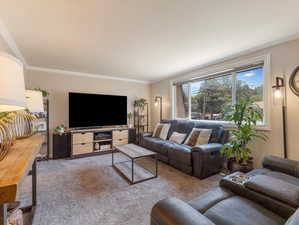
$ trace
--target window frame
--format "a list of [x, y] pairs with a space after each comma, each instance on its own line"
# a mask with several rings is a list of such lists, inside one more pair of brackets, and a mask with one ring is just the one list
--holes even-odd
[[[212, 77], [211, 74], [215, 74], [227, 71], [233, 68], [240, 67], [247, 65], [254, 64], [261, 61], [264, 63], [263, 68], [263, 91], [264, 113], [264, 117], [263, 124], [257, 125], [257, 129], [262, 130], [271, 130], [270, 117], [271, 119], [271, 110], [272, 104], [270, 104], [272, 91], [271, 84], [272, 79], [270, 70], [271, 66], [270, 62], [271, 58], [270, 54], [266, 54], [268, 55], [264, 55], [256, 57], [230, 64], [227, 64], [223, 66], [217, 67], [210, 69], [199, 71], [194, 71], [181, 77], [180, 79], [172, 80], [170, 81], [171, 93], [171, 101], [172, 115], [172, 119], [179, 119], [195, 121], [207, 121], [211, 122], [220, 123], [227, 127], [233, 127], [233, 123], [229, 121], [207, 120], [195, 120], [191, 118], [191, 97], [189, 97], [189, 107], [188, 118], [180, 118], [176, 117], [176, 89], [174, 84], [180, 82], [188, 82], [189, 88], [189, 96], [191, 96], [191, 84], [192, 80], [196, 79], [200, 80], [200, 79], [204, 80], [205, 78]], [[233, 72], [232, 75], [233, 79], [236, 79], [237, 72]], [[232, 102], [236, 101], [233, 96]], [[217, 77], [217, 75], [214, 76]]]

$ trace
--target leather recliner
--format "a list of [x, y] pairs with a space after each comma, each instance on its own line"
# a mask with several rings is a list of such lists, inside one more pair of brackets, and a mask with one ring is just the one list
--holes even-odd
[[230, 181], [229, 177], [234, 175], [230, 175], [224, 178], [220, 181], [220, 187], [206, 193], [187, 203], [175, 198], [168, 198], [157, 203], [153, 208], [151, 214], [151, 225], [299, 225], [299, 181], [298, 176], [299, 162], [271, 156], [264, 157], [263, 168], [254, 170], [246, 175], [251, 176], [248, 181], [241, 185], [235, 183]]
[[[219, 172], [222, 169], [224, 160], [220, 152], [221, 147], [228, 141], [229, 132], [221, 124], [212, 122], [198, 122], [182, 120], [161, 121], [164, 123], [170, 123], [171, 125], [167, 136], [167, 140], [163, 140], [159, 138], [152, 137], [151, 133], [145, 133], [141, 136], [140, 145], [150, 150], [158, 153], [158, 159], [186, 173], [202, 179]], [[179, 144], [169, 141], [169, 138], [173, 132], [185, 133], [187, 137], [193, 128], [198, 128], [213, 129], [208, 144], [191, 147], [183, 144]]]

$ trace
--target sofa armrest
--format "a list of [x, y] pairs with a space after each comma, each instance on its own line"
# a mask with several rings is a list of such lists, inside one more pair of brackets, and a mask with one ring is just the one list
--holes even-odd
[[269, 155], [270, 156], [265, 156], [263, 162], [263, 167], [266, 168], [276, 171], [288, 174], [292, 176], [299, 177], [299, 161], [291, 160]]
[[145, 137], [152, 137], [152, 132], [146, 132], [142, 133], [142, 136]]
[[188, 204], [178, 199], [174, 198], [169, 198], [160, 201], [152, 208], [151, 215], [151, 225], [216, 225], [206, 217], [193, 208]]
[[257, 192], [264, 194], [272, 198], [276, 199], [292, 206], [295, 208], [299, 208], [299, 188], [298, 186], [284, 181], [279, 179], [264, 175], [258, 175], [254, 176], [245, 183], [245, 187]]
[[223, 145], [218, 143], [211, 143], [207, 144], [194, 146], [192, 149], [192, 152], [196, 151], [200, 151], [200, 152], [204, 153], [219, 152]]
[[209, 144], [194, 146], [192, 149], [192, 158], [193, 164], [192, 162], [193, 170], [193, 175], [201, 179], [205, 178], [209, 176], [217, 173], [220, 172], [223, 167], [224, 161], [224, 157], [221, 155], [220, 150], [221, 149], [223, 145], [218, 143], [209, 143]]

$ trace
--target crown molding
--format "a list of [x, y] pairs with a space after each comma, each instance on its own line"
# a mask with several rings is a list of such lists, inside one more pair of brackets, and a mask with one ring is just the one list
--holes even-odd
[[15, 55], [24, 65], [24, 66], [28, 66], [28, 65], [24, 57], [18, 47], [14, 39], [8, 30], [5, 25], [0, 18], [0, 34], [9, 47]]
[[151, 81], [141, 80], [131, 79], [119, 77], [104, 75], [90, 73], [78, 72], [64, 70], [48, 68], [32, 66], [26, 66], [27, 71], [28, 70], [37, 71], [43, 72], [60, 74], [64, 75], [77, 76], [93, 78], [101, 79], [105, 79], [122, 81], [140, 83], [145, 84], [149, 84], [150, 82]]

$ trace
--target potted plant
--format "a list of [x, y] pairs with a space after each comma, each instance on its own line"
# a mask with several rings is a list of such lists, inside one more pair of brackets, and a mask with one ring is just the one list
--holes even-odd
[[247, 102], [243, 102], [243, 103], [232, 105], [228, 107], [225, 111], [225, 118], [230, 121], [234, 122], [234, 126], [231, 130], [231, 137], [229, 143], [228, 143], [222, 147], [221, 152], [228, 160], [227, 168], [231, 172], [237, 171], [246, 172], [250, 171], [253, 167], [253, 159], [251, 156], [251, 149], [247, 146], [252, 140], [256, 138], [266, 141], [268, 137], [263, 133], [258, 132], [255, 128], [258, 121], [262, 120], [263, 116], [261, 108], [257, 105], [251, 104]]
[[47, 91], [40, 88], [36, 88], [33, 90], [42, 92], [42, 96], [44, 97], [48, 97], [49, 96], [49, 92], [47, 92]]
[[66, 130], [66, 127], [62, 124], [58, 126], [54, 129], [54, 132], [60, 135], [60, 136], [63, 135]]
[[129, 112], [127, 115], [129, 128], [132, 128], [131, 119], [132, 121], [133, 113], [131, 112]]
[[145, 105], [147, 102], [147, 100], [143, 98], [141, 98], [134, 101], [134, 107], [139, 107], [143, 109]]

